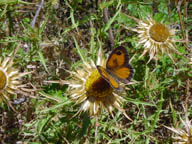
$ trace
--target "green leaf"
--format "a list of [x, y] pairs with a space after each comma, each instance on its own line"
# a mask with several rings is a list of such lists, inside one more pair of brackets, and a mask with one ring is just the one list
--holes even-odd
[[49, 73], [48, 69], [46, 65], [46, 61], [41, 51], [38, 51], [39, 56], [40, 60], [44, 67], [47, 72]]

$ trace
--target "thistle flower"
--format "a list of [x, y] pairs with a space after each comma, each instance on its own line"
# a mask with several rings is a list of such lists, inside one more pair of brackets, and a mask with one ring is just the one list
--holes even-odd
[[138, 45], [143, 45], [144, 49], [144, 50], [140, 57], [138, 58], [140, 58], [146, 54], [148, 51], [150, 58], [148, 62], [149, 62], [153, 59], [158, 60], [157, 54], [168, 54], [172, 61], [175, 63], [171, 55], [171, 52], [174, 51], [178, 53], [179, 53], [176, 48], [175, 41], [175, 40], [173, 37], [175, 33], [175, 30], [173, 29], [168, 28], [167, 26], [161, 23], [159, 23], [152, 19], [153, 18], [149, 16], [146, 20], [137, 20], [138, 23], [137, 28], [133, 29], [131, 29], [139, 34], [138, 36], [139, 38]]
[[12, 52], [9, 56], [4, 58], [0, 57], [0, 103], [2, 103], [2, 101], [5, 101], [8, 105], [12, 107], [10, 103], [9, 104], [10, 97], [11, 95], [15, 95], [19, 93], [24, 93], [24, 92], [23, 88], [26, 86], [21, 84], [20, 78], [27, 74], [29, 74], [29, 72], [20, 73], [18, 70], [18, 69], [13, 68], [13, 60], [18, 48], [18, 46], [15, 51], [16, 52]]
[[105, 109], [107, 109], [110, 114], [112, 114], [113, 108], [116, 108], [122, 112], [129, 119], [130, 119], [125, 113], [121, 106], [124, 99], [122, 97], [125, 93], [126, 92], [117, 93], [110, 85], [106, 80], [102, 78], [98, 71], [96, 67], [96, 65], [99, 65], [105, 67], [106, 59], [103, 58], [102, 54], [101, 49], [99, 49], [98, 54], [98, 58], [96, 64], [91, 59], [90, 63], [86, 62], [87, 61], [83, 62], [82, 66], [80, 67], [75, 71], [68, 71], [71, 75], [71, 79], [67, 80], [62, 80], [62, 82], [60, 83], [67, 84], [68, 84], [68, 92], [71, 97], [71, 99], [75, 101], [77, 105], [78, 104], [82, 104], [78, 112], [79, 113], [83, 111], [88, 111], [90, 116], [98, 115]]
[[181, 117], [180, 119], [182, 123], [183, 127], [184, 128], [173, 128], [165, 126], [168, 129], [175, 133], [176, 136], [175, 136], [172, 138], [176, 141], [172, 143], [175, 144], [191, 144], [192, 142], [192, 129], [191, 120], [189, 120], [187, 112], [184, 106], [183, 105], [185, 115], [185, 119], [184, 121]]
[[192, 54], [191, 57], [189, 59], [189, 64], [192, 65]]

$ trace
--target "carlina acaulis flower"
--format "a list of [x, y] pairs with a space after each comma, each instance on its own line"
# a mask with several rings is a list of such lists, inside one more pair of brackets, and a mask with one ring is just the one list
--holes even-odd
[[[126, 117], [130, 119], [125, 113], [124, 109], [122, 108], [121, 107], [124, 100], [122, 96], [126, 94], [125, 91], [119, 92], [115, 91], [106, 80], [102, 78], [96, 67], [96, 65], [99, 65], [105, 67], [106, 60], [103, 56], [101, 48], [100, 48], [98, 52], [98, 55], [96, 64], [94, 63], [92, 59], [88, 62], [87, 61], [83, 61], [82, 65], [79, 67], [74, 71], [68, 71], [71, 75], [69, 80], [51, 81], [47, 81], [50, 83], [56, 83], [60, 82], [62, 84], [66, 84], [68, 85], [68, 89], [67, 91], [72, 100], [77, 104], [81, 104], [81, 106], [77, 113], [77, 114], [82, 112], [83, 111], [88, 111], [90, 116], [96, 116], [100, 115], [103, 110], [106, 109], [111, 115], [114, 108], [115, 108], [122, 112]], [[131, 82], [128, 84], [132, 84]], [[120, 86], [124, 86], [123, 84]]]
[[180, 54], [177, 50], [175, 43], [177, 41], [174, 39], [175, 31], [176, 31], [175, 29], [171, 29], [164, 24], [162, 23], [156, 22], [151, 16], [147, 16], [149, 17], [145, 20], [141, 20], [135, 19], [137, 22], [137, 26], [138, 27], [130, 29], [138, 33], [138, 36], [139, 40], [137, 46], [139, 45], [143, 45], [144, 49], [143, 53], [141, 54], [139, 58], [143, 57], [148, 52], [150, 57], [148, 62], [149, 62], [153, 59], [158, 60], [158, 55], [161, 54], [161, 55], [168, 54], [169, 58], [170, 57], [174, 64], [175, 64], [174, 60], [171, 54], [173, 52], [177, 52], [175, 53]]
[[174, 132], [174, 136], [172, 137], [174, 140], [173, 144], [192, 144], [192, 129], [191, 120], [189, 120], [188, 115], [188, 114], [184, 105], [183, 106], [185, 116], [185, 120], [183, 120], [180, 116], [180, 120], [183, 126], [183, 128], [173, 128], [165, 126], [165, 127], [173, 132]]
[[12, 52], [9, 56], [4, 58], [0, 57], [0, 103], [2, 103], [4, 101], [10, 106], [13, 108], [10, 102], [9, 101], [11, 96], [15, 95], [19, 93], [24, 93], [26, 92], [24, 91], [28, 89], [27, 88], [25, 89], [26, 85], [24, 84], [22, 84], [21, 77], [22, 77], [27, 74], [31, 73], [32, 72], [28, 72], [20, 73], [19, 70], [13, 67], [13, 60], [17, 51], [19, 47], [19, 45], [18, 45], [14, 52]]

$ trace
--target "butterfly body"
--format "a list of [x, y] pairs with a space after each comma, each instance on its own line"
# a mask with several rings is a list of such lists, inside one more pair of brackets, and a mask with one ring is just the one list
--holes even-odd
[[123, 90], [122, 89], [119, 82], [122, 82], [126, 84], [129, 82], [133, 75], [133, 69], [129, 63], [128, 53], [125, 47], [120, 46], [116, 48], [115, 48], [110, 55], [108, 59], [106, 64], [106, 68], [104, 68], [101, 66], [97, 66], [97, 68], [101, 76], [115, 89], [119, 91]]

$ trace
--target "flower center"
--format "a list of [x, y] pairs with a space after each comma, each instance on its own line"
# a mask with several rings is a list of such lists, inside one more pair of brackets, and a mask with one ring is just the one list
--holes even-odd
[[0, 91], [4, 89], [7, 85], [7, 77], [5, 73], [0, 69]]
[[192, 142], [192, 136], [190, 135], [189, 134], [188, 140], [189, 144], [191, 144]]
[[108, 96], [112, 94], [113, 90], [113, 89], [110, 85], [106, 80], [102, 78], [97, 69], [95, 69], [88, 78], [85, 84], [85, 88], [87, 93], [87, 96], [94, 96], [95, 98], [99, 98]]
[[153, 25], [152, 25], [150, 29], [149, 30], [150, 37], [155, 41], [160, 42], [165, 42], [168, 38], [170, 36], [169, 29], [165, 26], [162, 24], [158, 23]]

